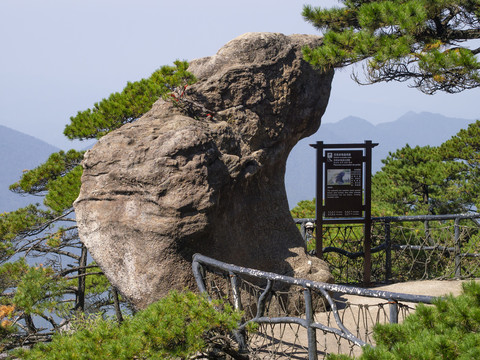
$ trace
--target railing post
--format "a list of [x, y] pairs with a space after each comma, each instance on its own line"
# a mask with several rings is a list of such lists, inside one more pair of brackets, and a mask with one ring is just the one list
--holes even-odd
[[364, 200], [364, 269], [363, 280], [364, 286], [369, 286], [371, 283], [371, 272], [372, 268], [371, 251], [372, 216], [371, 215], [371, 180], [372, 166], [371, 162], [372, 158], [372, 148], [379, 144], [372, 144], [372, 141], [366, 139], [365, 144], [365, 177]]
[[455, 218], [454, 226], [455, 246], [455, 277], [460, 279], [461, 275], [461, 254], [460, 233], [460, 228], [459, 224], [460, 218], [456, 217], [458, 218]]
[[394, 300], [389, 300], [390, 316], [390, 323], [394, 324], [398, 323], [398, 302]]
[[433, 245], [431, 240], [430, 233], [429, 221], [427, 220], [425, 220], [424, 222], [424, 226], [425, 238], [427, 244]]
[[316, 219], [315, 223], [316, 227], [316, 242], [315, 251], [317, 257], [323, 260], [323, 219], [324, 215], [323, 210], [324, 210], [323, 199], [323, 168], [324, 146], [323, 141], [317, 141], [316, 146], [316, 202], [315, 207]]
[[302, 222], [300, 228], [300, 232], [305, 244], [306, 247], [307, 245], [307, 240], [306, 231], [305, 222]]
[[210, 299], [210, 297], [207, 291], [204, 279], [205, 277], [205, 270], [203, 267], [195, 258], [196, 255], [194, 255], [192, 265], [193, 274], [200, 292], [202, 293], [206, 293], [209, 299]]
[[363, 284], [365, 286], [371, 286], [371, 272], [372, 268], [371, 249], [371, 228], [372, 224], [371, 220], [365, 220], [364, 231], [364, 261]]
[[[241, 296], [239, 288], [239, 281], [238, 276], [234, 273], [230, 271], [229, 273], [230, 277], [230, 280], [232, 288], [233, 301], [235, 310], [241, 311], [243, 310], [241, 300]], [[246, 340], [245, 342], [246, 333], [244, 328], [240, 330], [234, 331], [234, 335], [239, 347], [239, 352], [247, 352]], [[243, 317], [240, 324], [245, 323]]]
[[308, 360], [318, 360], [317, 351], [317, 347], [316, 330], [311, 326], [314, 321], [313, 315], [312, 302], [311, 290], [308, 288], [304, 288], [305, 312], [306, 319], [307, 325], [308, 349]]
[[389, 219], [386, 219], [384, 224], [385, 236], [385, 246], [386, 244], [385, 253], [385, 282], [388, 283], [391, 281], [392, 273], [392, 269], [391, 248], [391, 239], [390, 226], [391, 224]]

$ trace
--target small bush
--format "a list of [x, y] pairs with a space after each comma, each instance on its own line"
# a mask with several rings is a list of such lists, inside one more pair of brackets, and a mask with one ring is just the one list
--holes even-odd
[[[75, 326], [78, 330], [72, 334], [66, 335], [55, 335], [51, 343], [39, 344], [29, 350], [18, 350], [15, 355], [22, 359], [63, 360], [75, 359], [84, 360], [103, 359], [107, 360], [118, 359], [186, 359], [196, 354], [208, 352], [214, 346], [218, 344], [213, 340], [217, 338], [227, 339], [230, 332], [237, 327], [242, 315], [234, 310], [227, 304], [212, 303], [207, 300], [205, 296], [200, 296], [190, 292], [171, 292], [167, 297], [153, 304], [146, 309], [127, 319], [120, 326], [113, 321], [100, 319], [88, 322], [88, 326]], [[221, 307], [222, 311], [216, 310]]]

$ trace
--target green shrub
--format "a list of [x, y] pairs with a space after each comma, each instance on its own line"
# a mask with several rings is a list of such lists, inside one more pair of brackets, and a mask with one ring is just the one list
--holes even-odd
[[[237, 327], [242, 315], [227, 304], [216, 302], [212, 303], [208, 301], [206, 297], [197, 295], [191, 292], [171, 292], [167, 297], [153, 304], [146, 309], [127, 319], [120, 325], [112, 321], [99, 318], [93, 321], [86, 321], [83, 326], [76, 323], [75, 330], [72, 334], [61, 334], [54, 336], [51, 343], [38, 344], [30, 350], [18, 350], [15, 355], [22, 359], [63, 360], [83, 359], [87, 360], [102, 359], [108, 360], [117, 359], [186, 359], [198, 353], [204, 353], [211, 351], [213, 347], [230, 346], [225, 340], [230, 332]], [[224, 340], [221, 344], [214, 340], [220, 338]]]

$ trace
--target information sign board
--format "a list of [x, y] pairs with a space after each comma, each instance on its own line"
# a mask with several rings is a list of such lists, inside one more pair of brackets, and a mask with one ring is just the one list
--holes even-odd
[[324, 216], [337, 218], [346, 217], [362, 217], [363, 201], [362, 197], [363, 191], [363, 151], [359, 150], [352, 151], [346, 150], [344, 151], [325, 151], [325, 178], [324, 182], [325, 186], [325, 195]]
[[[315, 252], [318, 257], [323, 258], [323, 241], [324, 225], [335, 224], [362, 223], [364, 231], [364, 268], [363, 281], [365, 285], [370, 284], [371, 268], [371, 228], [372, 224], [371, 211], [371, 171], [372, 149], [379, 144], [367, 139], [363, 144], [325, 144], [321, 141], [311, 145], [317, 150], [316, 165], [317, 174], [316, 193], [316, 241]], [[362, 150], [350, 150], [352, 149], [364, 149]]]

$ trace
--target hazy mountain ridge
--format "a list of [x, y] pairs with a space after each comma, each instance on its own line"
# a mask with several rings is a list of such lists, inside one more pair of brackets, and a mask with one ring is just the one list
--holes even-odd
[[373, 172], [380, 170], [382, 165], [381, 160], [387, 157], [389, 153], [403, 147], [408, 143], [411, 146], [437, 146], [452, 137], [461, 129], [466, 127], [476, 120], [446, 117], [440, 114], [408, 112], [396, 120], [375, 125], [362, 118], [350, 116], [335, 123], [322, 124], [316, 134], [299, 142], [291, 152], [287, 162], [285, 181], [290, 208], [294, 207], [300, 200], [310, 200], [315, 197], [315, 149], [309, 146], [319, 141], [326, 143], [363, 143], [366, 139], [380, 144], [373, 149]]
[[[301, 140], [292, 151], [288, 159], [285, 180], [289, 204], [292, 209], [300, 200], [311, 199], [315, 196], [315, 149], [309, 146], [317, 141], [323, 141], [327, 143], [363, 143], [366, 139], [380, 144], [373, 149], [373, 172], [381, 169], [381, 161], [391, 152], [408, 144], [412, 146], [439, 145], [476, 120], [447, 117], [439, 114], [409, 112], [396, 120], [375, 125], [364, 119], [352, 116], [343, 119], [335, 123], [322, 124], [318, 132], [311, 137]], [[6, 211], [12, 211], [29, 203], [41, 201], [41, 198], [30, 196], [26, 197], [15, 194], [8, 190], [9, 185], [19, 180], [24, 169], [32, 169], [44, 162], [51, 153], [59, 151], [58, 148], [41, 140], [4, 126], [0, 125], [0, 147], [2, 171], [0, 175], [0, 213]]]
[[29, 203], [41, 202], [41, 198], [30, 196], [22, 196], [9, 191], [9, 186], [19, 180], [23, 171], [32, 169], [44, 162], [51, 153], [59, 151], [56, 147], [34, 137], [1, 125], [0, 126], [0, 165], [2, 170], [0, 173], [0, 213], [7, 211], [12, 211]]

